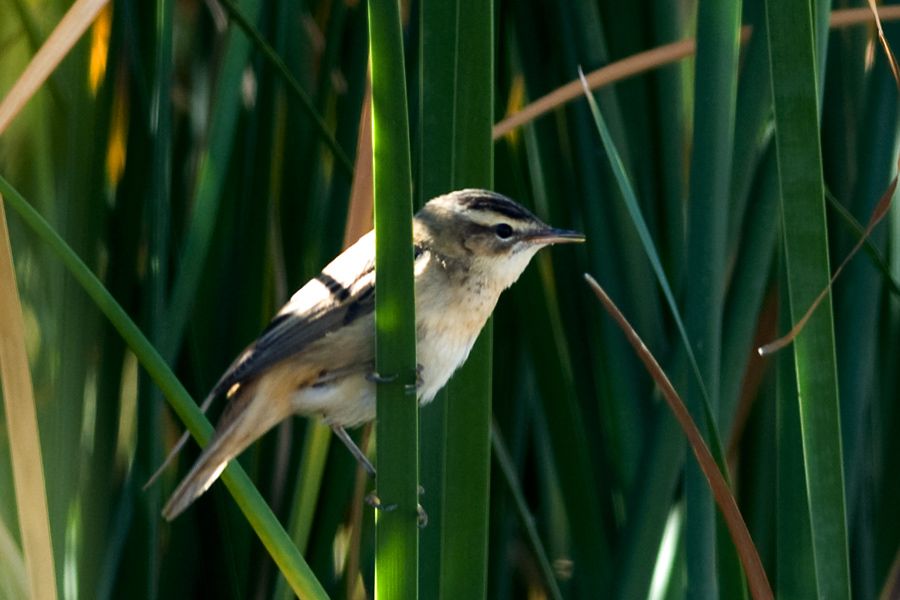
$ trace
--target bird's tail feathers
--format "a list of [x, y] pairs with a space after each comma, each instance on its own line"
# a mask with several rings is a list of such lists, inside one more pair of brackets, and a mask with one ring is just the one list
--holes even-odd
[[233, 445], [228, 443], [228, 436], [222, 436], [216, 438], [204, 451], [196, 463], [175, 490], [163, 509], [162, 514], [165, 519], [169, 521], [173, 520], [210, 487], [220, 475], [229, 462], [237, 453]]
[[196, 463], [175, 490], [163, 510], [163, 517], [170, 521], [186, 509], [194, 500], [205, 492], [220, 475], [230, 460], [241, 453], [244, 449], [278, 423], [292, 413], [292, 407], [286, 394], [271, 395], [265, 390], [250, 389], [235, 396], [223, 415], [220, 424], [221, 429], [216, 434], [201, 454]]
[[[183, 448], [190, 436], [190, 432], [185, 430], [168, 454], [163, 462], [151, 476], [142, 488], [145, 492], [151, 485], [152, 486]], [[212, 402], [218, 395], [217, 389], [214, 389], [204, 400], [200, 407], [201, 412], [205, 414]]]

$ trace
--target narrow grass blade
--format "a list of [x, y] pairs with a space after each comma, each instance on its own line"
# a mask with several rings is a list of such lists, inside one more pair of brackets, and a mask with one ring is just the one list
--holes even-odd
[[685, 434], [729, 529], [746, 574], [751, 592], [755, 599], [767, 599], [774, 598], [764, 568], [728, 485], [700, 432], [670, 381], [638, 335], [615, 305], [593, 278], [585, 273], [585, 279], [604, 307], [624, 332], [630, 343], [662, 391], [663, 395]]
[[[723, 327], [720, 420], [723, 430], [734, 433], [736, 415], [740, 414], [741, 388], [747, 371], [748, 359], [753, 352], [753, 341], [764, 299], [770, 282], [774, 255], [777, 247], [778, 213], [777, 167], [774, 146], [770, 144], [756, 172], [756, 182], [747, 192], [754, 199], [747, 207], [742, 230], [738, 237], [742, 240], [734, 261], [734, 274], [728, 292], [723, 320]], [[734, 439], [728, 439], [728, 445], [734, 444]]]
[[819, 307], [826, 299], [830, 298], [832, 285], [853, 257], [859, 250], [870, 236], [874, 228], [888, 213], [898, 181], [896, 176], [877, 204], [863, 234], [848, 254], [838, 266], [830, 277], [826, 285], [815, 297], [809, 306], [796, 322], [788, 333], [776, 340], [760, 348], [759, 353], [764, 355], [772, 353], [787, 346], [799, 335]]
[[4, 521], [0, 520], [0, 594], [7, 598], [24, 598], [28, 597], [29, 584], [23, 556], [11, 532]]
[[[819, 129], [818, 89], [812, 15], [807, 0], [766, 0], [772, 86], [773, 90], [784, 240], [792, 322], [796, 324], [821, 291], [828, 287], [830, 276]], [[849, 597], [850, 587], [842, 449], [831, 298], [829, 293], [793, 343], [805, 471], [818, 595], [822, 597]]]
[[[682, 60], [691, 56], [696, 52], [696, 39], [688, 38], [658, 46], [611, 63], [588, 73], [585, 75], [591, 90], [597, 90], [615, 83]], [[583, 94], [583, 87], [577, 78], [561, 86], [525, 106], [496, 123], [493, 130], [493, 139], [498, 140], [518, 128], [526, 125], [576, 99]], [[871, 10], [866, 8], [852, 8], [832, 11], [830, 24], [831, 28], [843, 28], [868, 23], [874, 20]], [[882, 21], [900, 20], [900, 6], [881, 6], [878, 11]], [[752, 28], [744, 25], [741, 29], [741, 42], [746, 43], [752, 35]]]
[[[733, 159], [731, 173], [731, 201], [728, 210], [728, 226], [727, 237], [729, 248], [729, 259], [737, 251], [743, 240], [740, 234], [746, 218], [746, 213], [752, 205], [752, 187], [758, 172], [757, 164], [761, 162], [771, 136], [771, 86], [761, 85], [768, 76], [768, 54], [764, 8], [761, 2], [747, 5], [745, 19], [753, 22], [753, 32], [741, 58], [737, 93]], [[726, 402], [730, 399], [723, 394], [722, 401]]]
[[[227, 169], [232, 153], [241, 98], [240, 86], [250, 49], [248, 39], [232, 30], [228, 36], [221, 70], [217, 83], [216, 103], [212, 107], [206, 145], [200, 156], [191, 214], [168, 305], [168, 318], [167, 337], [161, 349], [162, 355], [168, 360], [174, 360], [193, 306], [212, 240]], [[256, 19], [260, 10], [260, 2], [244, 0], [249, 19]]]
[[595, 122], [604, 144], [606, 151], [633, 222], [670, 309], [693, 371], [701, 388], [705, 389], [702, 376], [674, 297], [648, 229], [639, 207], [636, 196], [612, 139], [610, 132], [582, 74], [582, 88], [591, 107]]
[[25, 342], [25, 332], [3, 200], [3, 192], [0, 192], [0, 316], [0, 378], [2, 384], [4, 407], [13, 471], [16, 502], [30, 597], [42, 600], [57, 598], [56, 579], [41, 448], [31, 376]]
[[[545, 284], [550, 278], [549, 255], [535, 257], [539, 267], [543, 267], [543, 279], [539, 274], [526, 272], [512, 292], [527, 298], [515, 315], [518, 323], [528, 323], [528, 328], [519, 327], [531, 359], [526, 363], [531, 373], [524, 372], [517, 378], [533, 378], [541, 411], [533, 417], [544, 431], [535, 442], [556, 474], [550, 478], [556, 480], [560, 497], [558, 510], [571, 520], [569, 527], [557, 533], [556, 540], [563, 536], [570, 540], [573, 559], [577, 564], [591, 565], [590, 569], [573, 582], [578, 593], [590, 596], [606, 590], [613, 575], [613, 533], [609, 524], [612, 508], [604, 493], [591, 445], [591, 421], [586, 416], [587, 410], [580, 403], [572, 371], [573, 363], [563, 329], [560, 303], [555, 286]], [[530, 320], [532, 311], [542, 317]]]
[[[745, 21], [751, 21], [754, 32], [741, 58], [738, 85], [731, 176], [731, 189], [728, 210], [726, 269], [726, 298], [722, 326], [722, 350], [719, 403], [717, 417], [723, 432], [733, 432], [733, 419], [741, 398], [740, 386], [747, 368], [748, 358], [752, 353], [751, 342], [765, 290], [770, 278], [777, 229], [773, 226], [777, 218], [777, 166], [775, 162], [772, 128], [770, 86], [760, 84], [767, 80], [769, 70], [764, 7], [761, 2], [745, 4]], [[728, 445], [734, 443], [725, 433]]]
[[[687, 378], [684, 400], [694, 419], [703, 424], [705, 402], [714, 418], [719, 413], [722, 335], [722, 317], [725, 304], [728, 209], [730, 205], [741, 10], [742, 1], [701, 1], [698, 7], [694, 94], [694, 125], [690, 172], [690, 190], [688, 202], [687, 249], [685, 300], [685, 324], [688, 338], [696, 355], [698, 378]], [[689, 463], [685, 475], [685, 534], [688, 596], [707, 598], [720, 594], [735, 599], [743, 593], [742, 583], [727, 575], [734, 570], [727, 567], [735, 561], [729, 547], [717, 549], [715, 518], [712, 501], [702, 474]]]
[[310, 422], [307, 427], [297, 478], [298, 484], [295, 489], [293, 503], [295, 509], [290, 527], [290, 533], [292, 539], [301, 553], [305, 552], [311, 531], [318, 494], [330, 444], [332, 433], [330, 428], [320, 423]]
[[[52, 250], [117, 330], [166, 397], [196, 439], [204, 446], [211, 438], [214, 428], [206, 419], [157, 351], [97, 278], [65, 242], [4, 178], [0, 177], [0, 191], [23, 220]], [[328, 598], [323, 589], [258, 491], [237, 462], [233, 460], [221, 477], [249, 522], [297, 594], [305, 598]]]
[[339, 165], [346, 174], [352, 176], [354, 166], [329, 129], [323, 118], [314, 106], [312, 100], [292, 74], [287, 66], [278, 54], [263, 38], [234, 0], [220, 0], [221, 4], [235, 22], [274, 67], [276, 71], [285, 81], [288, 87], [299, 100], [301, 105], [315, 125], [319, 135], [333, 153]]
[[[614, 144], [608, 128], [591, 93], [585, 92], [609, 159], [633, 223], [662, 290], [679, 333], [683, 347], [703, 400], [702, 408], [708, 437], [717, 461], [724, 470], [724, 456], [721, 450], [722, 446], [717, 424], [714, 418], [706, 386], [670, 286], [664, 272], [657, 252], [624, 167]], [[587, 88], [582, 74], [583, 89]]]
[[880, 273], [883, 281], [888, 290], [895, 296], [900, 296], [900, 283], [894, 279], [890, 267], [882, 253], [865, 234], [865, 228], [853, 215], [849, 210], [826, 189], [826, 196], [829, 205], [852, 232], [857, 240], [863, 241], [863, 246], [873, 265]]
[[[159, 349], [165, 342], [167, 327], [166, 311], [169, 280], [169, 267], [172, 154], [172, 135], [173, 123], [171, 102], [173, 69], [173, 0], [155, 0], [155, 26], [154, 79], [150, 115], [151, 158], [150, 183], [145, 201], [148, 235], [149, 270], [143, 289], [143, 303], [147, 308], [142, 320], [143, 326], [151, 343]], [[143, 471], [147, 465], [157, 465], [164, 454], [163, 443], [164, 405], [159, 390], [148, 377], [140, 377], [138, 418], [141, 427], [136, 450], [138, 471]], [[157, 516], [162, 504], [161, 487], [155, 486], [139, 497], [143, 509], [139, 514], [140, 525], [146, 533], [145, 565], [151, 583], [159, 571], [162, 560], [162, 547], [152, 541], [158, 538], [162, 523]]]
[[[664, 241], [660, 241], [661, 253], [666, 259], [667, 269], [674, 281], [681, 281], [684, 268], [686, 246], [684, 236], [686, 225], [684, 205], [688, 173], [684, 166], [685, 144], [690, 132], [691, 123], [689, 115], [689, 87], [685, 84], [690, 78], [690, 65], [689, 61], [662, 66], [649, 76], [648, 80], [655, 83], [658, 90], [655, 109], [658, 126], [654, 130], [660, 150], [657, 162], [662, 173], [658, 183], [662, 205], [661, 219], [664, 225], [660, 230]], [[667, 42], [685, 37], [692, 27], [692, 11], [685, 5], [672, 4], [666, 0], [654, 0], [652, 7], [653, 39], [657, 42]]]
[[660, 406], [653, 415], [653, 421], [648, 428], [648, 439], [641, 462], [641, 476], [626, 500], [633, 515], [627, 522], [622, 534], [623, 541], [619, 553], [619, 567], [616, 574], [615, 598], [648, 598], [661, 540], [670, 514], [670, 502], [660, 502], [660, 498], [673, 498], [682, 478], [686, 444], [683, 434], [676, 420], [665, 407]]
[[[692, 55], [695, 51], [696, 45], [694, 39], [687, 39], [657, 47], [631, 56], [586, 74], [591, 91], [606, 86], [635, 75], [646, 70], [675, 62]], [[515, 129], [533, 121], [566, 103], [576, 99], [583, 94], [583, 87], [579, 80], [573, 80], [530, 104], [496, 124], [494, 130], [494, 138], [499, 139]]]
[[16, 83], [0, 104], [0, 135], [5, 129], [68, 53], [94, 20], [102, 8], [107, 4], [109, 0], [77, 0], [72, 6], [30, 62], [24, 73], [20, 76]]
[[[31, 4], [26, 0], [14, 0], [11, 3], [18, 17], [28, 41], [29, 49], [32, 53], [37, 53], [46, 37], [40, 25], [35, 13], [40, 12], [40, 8]], [[60, 87], [52, 74], [47, 79], [47, 87], [56, 105], [61, 106], [65, 104], [62, 98]], [[4, 41], [11, 43], [13, 38]], [[6, 50], [6, 45], [4, 44], [3, 50]]]
[[413, 274], [411, 165], [405, 69], [399, 2], [395, 0], [371, 0], [368, 5], [372, 90], [373, 180], [376, 241], [376, 369], [388, 382], [378, 384], [376, 435], [377, 445], [377, 485], [380, 502], [393, 509], [376, 514], [376, 597], [383, 600], [416, 598], [418, 593], [418, 405], [415, 392], [416, 372], [415, 315]]
[[540, 568], [549, 596], [555, 600], [562, 600], [563, 597], [554, 572], [536, 526], [535, 520], [529, 509], [520, 483], [516, 475], [514, 463], [499, 431], [495, 425], [491, 427], [491, 438], [494, 455], [514, 502], [519, 520], [525, 531], [526, 536]]

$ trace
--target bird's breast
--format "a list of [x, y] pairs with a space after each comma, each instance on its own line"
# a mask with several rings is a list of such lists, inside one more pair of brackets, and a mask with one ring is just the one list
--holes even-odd
[[467, 358], [478, 335], [495, 307], [499, 292], [477, 278], [454, 273], [456, 281], [446, 279], [449, 274], [437, 268], [416, 278], [417, 361], [422, 367], [422, 383], [419, 391], [422, 404], [430, 402]]

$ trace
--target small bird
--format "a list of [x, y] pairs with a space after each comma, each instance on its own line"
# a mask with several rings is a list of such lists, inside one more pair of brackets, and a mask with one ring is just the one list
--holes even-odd
[[[374, 309], [375, 305], [374, 232], [367, 233], [294, 294], [256, 341], [240, 354], [215, 385], [205, 403], [224, 393], [229, 400], [214, 436], [163, 509], [163, 517], [170, 521], [181, 513], [217, 479], [228, 462], [275, 425], [294, 414], [322, 417], [371, 475], [375, 470], [344, 429], [374, 420], [376, 395]], [[503, 195], [480, 189], [465, 189], [432, 199], [413, 217], [416, 336], [418, 370], [417, 395], [421, 405], [430, 402], [467, 357], [477, 337], [492, 312], [502, 291], [517, 280], [537, 251], [550, 244], [585, 241], [582, 234], [548, 226], [523, 207]]]

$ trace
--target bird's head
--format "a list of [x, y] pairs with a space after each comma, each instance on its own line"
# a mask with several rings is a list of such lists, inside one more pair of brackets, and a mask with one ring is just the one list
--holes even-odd
[[483, 189], [466, 189], [447, 194], [431, 200], [416, 215], [417, 242], [430, 246], [437, 253], [457, 261], [471, 273], [479, 274], [504, 289], [516, 281], [537, 251], [550, 244], [585, 241], [584, 235], [578, 232], [554, 228], [544, 223], [528, 210], [505, 196]]

